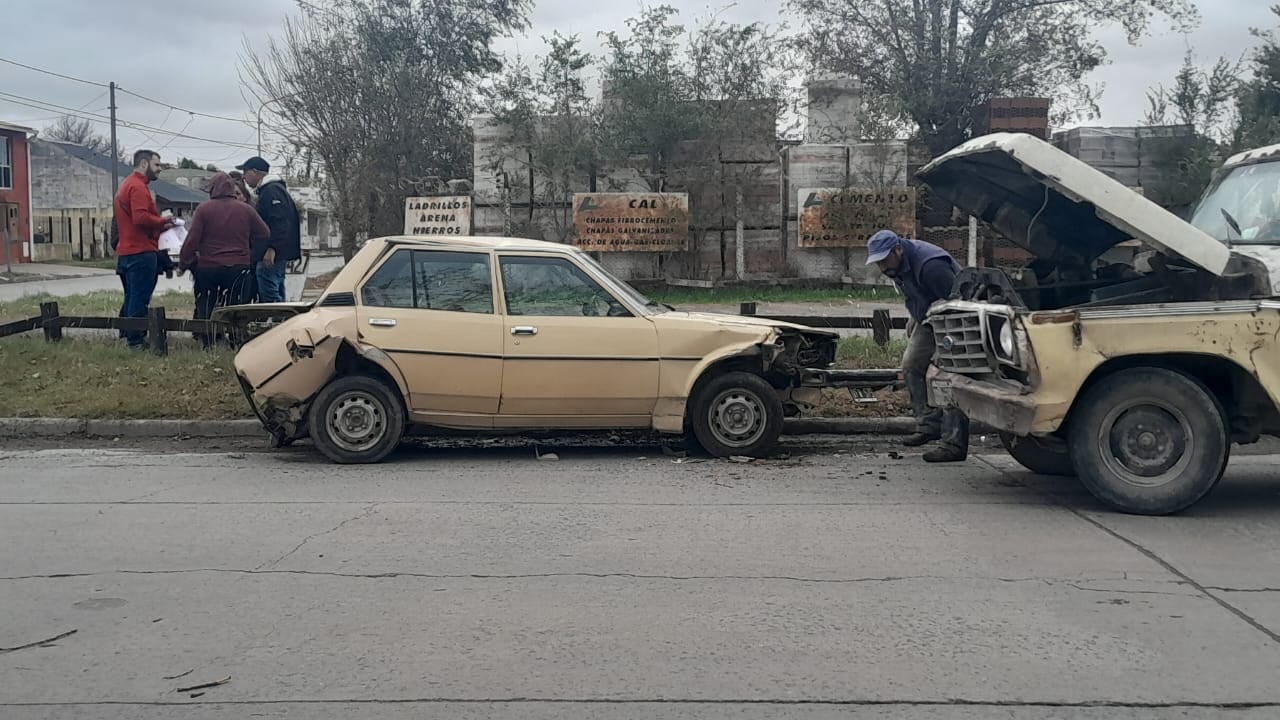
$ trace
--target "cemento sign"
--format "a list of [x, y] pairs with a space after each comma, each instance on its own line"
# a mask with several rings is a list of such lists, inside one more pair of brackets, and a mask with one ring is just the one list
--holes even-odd
[[575, 245], [583, 250], [614, 252], [674, 252], [687, 250], [688, 245], [689, 205], [687, 193], [580, 193], [574, 195], [574, 211]]
[[863, 247], [874, 233], [883, 229], [890, 229], [905, 237], [915, 237], [916, 189], [909, 187], [892, 187], [881, 189], [853, 188], [836, 189], [828, 188], [803, 188], [798, 190], [798, 246], [802, 248], [847, 247]]
[[472, 224], [472, 199], [468, 196], [438, 196], [434, 197], [406, 197], [404, 234], [415, 236], [471, 236]]

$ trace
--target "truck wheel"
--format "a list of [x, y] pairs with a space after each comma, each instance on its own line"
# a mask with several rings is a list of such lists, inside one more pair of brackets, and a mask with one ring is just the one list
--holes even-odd
[[1069, 450], [1060, 442], [1057, 446], [1040, 438], [1032, 436], [1021, 437], [1002, 432], [998, 434], [1002, 444], [1012, 458], [1028, 470], [1038, 475], [1072, 477], [1076, 475]]
[[731, 372], [716, 377], [701, 385], [691, 400], [690, 423], [698, 443], [710, 454], [716, 457], [741, 456], [762, 457], [773, 448], [781, 434], [784, 421], [784, 408], [776, 390], [760, 376], [744, 372]]
[[348, 375], [336, 378], [318, 393], [309, 410], [309, 430], [314, 443], [320, 451], [334, 462], [344, 464], [379, 463], [398, 446], [404, 432], [405, 414], [399, 398], [383, 383], [371, 377], [359, 375]]
[[1195, 379], [1178, 372], [1151, 367], [1121, 371], [1098, 382], [1081, 400], [1070, 421], [1070, 453], [1080, 480], [1095, 497], [1114, 510], [1141, 515], [1163, 515], [1179, 512], [1203, 498], [1220, 481], [1229, 459], [1230, 442], [1223, 410], [1218, 400]]

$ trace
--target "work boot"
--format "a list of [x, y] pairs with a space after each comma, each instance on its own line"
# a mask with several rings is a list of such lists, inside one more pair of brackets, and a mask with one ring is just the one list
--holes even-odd
[[967, 457], [967, 452], [961, 450], [950, 446], [942, 445], [925, 452], [922, 458], [929, 463], [938, 463], [959, 462], [964, 461]]
[[901, 441], [901, 444], [906, 447], [919, 447], [938, 440], [941, 436], [939, 432], [917, 432], [908, 436]]

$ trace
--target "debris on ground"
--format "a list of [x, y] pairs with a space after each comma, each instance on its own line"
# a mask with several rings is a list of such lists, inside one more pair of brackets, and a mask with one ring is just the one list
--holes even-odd
[[65, 638], [78, 632], [78, 629], [73, 629], [49, 638], [13, 647], [0, 648], [0, 653], [8, 653], [35, 647], [45, 647], [57, 641]]
[[733, 463], [745, 464], [754, 462], [754, 458], [746, 456], [731, 456], [727, 459]]
[[180, 679], [181, 678], [191, 674], [195, 670], [193, 668], [181, 673], [176, 675], [168, 676], [164, 676], [163, 679], [168, 680]]
[[231, 675], [221, 680], [216, 681], [183, 688], [178, 688], [175, 692], [183, 693], [215, 687], [227, 684], [231, 681]]

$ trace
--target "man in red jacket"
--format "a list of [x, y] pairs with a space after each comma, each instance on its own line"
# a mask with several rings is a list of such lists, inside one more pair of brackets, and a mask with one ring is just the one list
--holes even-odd
[[[114, 211], [119, 237], [116, 248], [117, 272], [121, 278], [125, 296], [119, 316], [125, 318], [146, 318], [157, 281], [158, 269], [158, 237], [173, 224], [160, 216], [148, 184], [159, 176], [160, 168], [160, 155], [150, 150], [139, 150], [134, 155], [134, 170], [121, 184], [114, 200]], [[124, 334], [131, 348], [143, 348], [145, 333], [141, 331], [129, 331]]]

